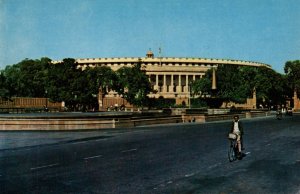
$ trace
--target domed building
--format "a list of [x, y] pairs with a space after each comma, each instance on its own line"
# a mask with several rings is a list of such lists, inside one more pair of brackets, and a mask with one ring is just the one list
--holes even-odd
[[[190, 91], [189, 84], [193, 81], [202, 78], [207, 70], [212, 68], [216, 68], [220, 65], [234, 65], [241, 66], [264, 67], [272, 68], [267, 64], [257, 62], [237, 60], [219, 59], [197, 58], [187, 57], [183, 58], [175, 57], [155, 57], [152, 51], [148, 50], [145, 57], [133, 57], [111, 58], [87, 58], [75, 59], [81, 69], [85, 69], [86, 67], [105, 66], [109, 67], [115, 71], [124, 66], [130, 67], [138, 62], [142, 62], [142, 67], [146, 72], [153, 87], [153, 89], [158, 92], [149, 94], [149, 97], [153, 98], [157, 98], [161, 97], [169, 99], [176, 99], [176, 104], [189, 103]], [[115, 92], [111, 91], [104, 97], [101, 109], [116, 104], [124, 104], [124, 99], [120, 98]]]

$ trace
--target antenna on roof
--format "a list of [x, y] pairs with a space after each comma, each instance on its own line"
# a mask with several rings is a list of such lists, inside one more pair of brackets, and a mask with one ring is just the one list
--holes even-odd
[[159, 57], [160, 67], [161, 65], [161, 50], [162, 50], [160, 45], [159, 50]]

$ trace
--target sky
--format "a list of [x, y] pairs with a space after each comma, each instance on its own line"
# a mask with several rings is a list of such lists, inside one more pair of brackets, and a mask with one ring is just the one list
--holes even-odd
[[53, 60], [61, 60], [65, 58], [91, 58], [114, 57], [144, 57], [150, 48], [155, 56], [159, 56], [159, 47], [163, 57], [188, 57], [245, 60], [270, 64], [274, 70], [283, 74], [285, 62], [300, 59], [300, 0], [50, 0], [0, 0], [0, 69], [4, 69], [8, 65], [12, 65], [20, 62], [25, 59], [39, 59], [43, 57], [47, 57]]

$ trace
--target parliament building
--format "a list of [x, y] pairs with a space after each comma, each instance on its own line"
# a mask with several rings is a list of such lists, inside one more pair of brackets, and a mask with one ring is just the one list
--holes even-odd
[[[149, 97], [154, 98], [162, 97], [168, 99], [176, 99], [176, 104], [189, 103], [190, 93], [190, 89], [189, 84], [193, 81], [203, 77], [208, 69], [216, 68], [220, 65], [234, 65], [241, 66], [264, 67], [272, 68], [268, 65], [263, 63], [248, 61], [218, 59], [196, 58], [161, 57], [155, 57], [152, 51], [148, 51], [145, 57], [141, 57], [105, 58], [84, 58], [76, 59], [79, 68], [85, 69], [86, 67], [107, 66], [115, 71], [124, 66], [130, 67], [139, 62], [142, 64], [142, 68], [146, 71], [147, 76], [148, 76], [153, 88], [157, 92], [149, 94]], [[110, 106], [124, 104], [124, 100], [113, 91], [107, 91], [108, 93], [103, 99], [99, 99], [99, 109], [105, 109]]]

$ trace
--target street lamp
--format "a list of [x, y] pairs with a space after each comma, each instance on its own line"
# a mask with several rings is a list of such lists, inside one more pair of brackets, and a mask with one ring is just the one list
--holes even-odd
[[192, 82], [189, 82], [188, 88], [189, 86], [188, 90], [189, 94], [189, 107], [191, 110], [191, 94], [192, 86]]
[[48, 102], [47, 95], [48, 91], [46, 89], [45, 92], [45, 112], [48, 112]]

